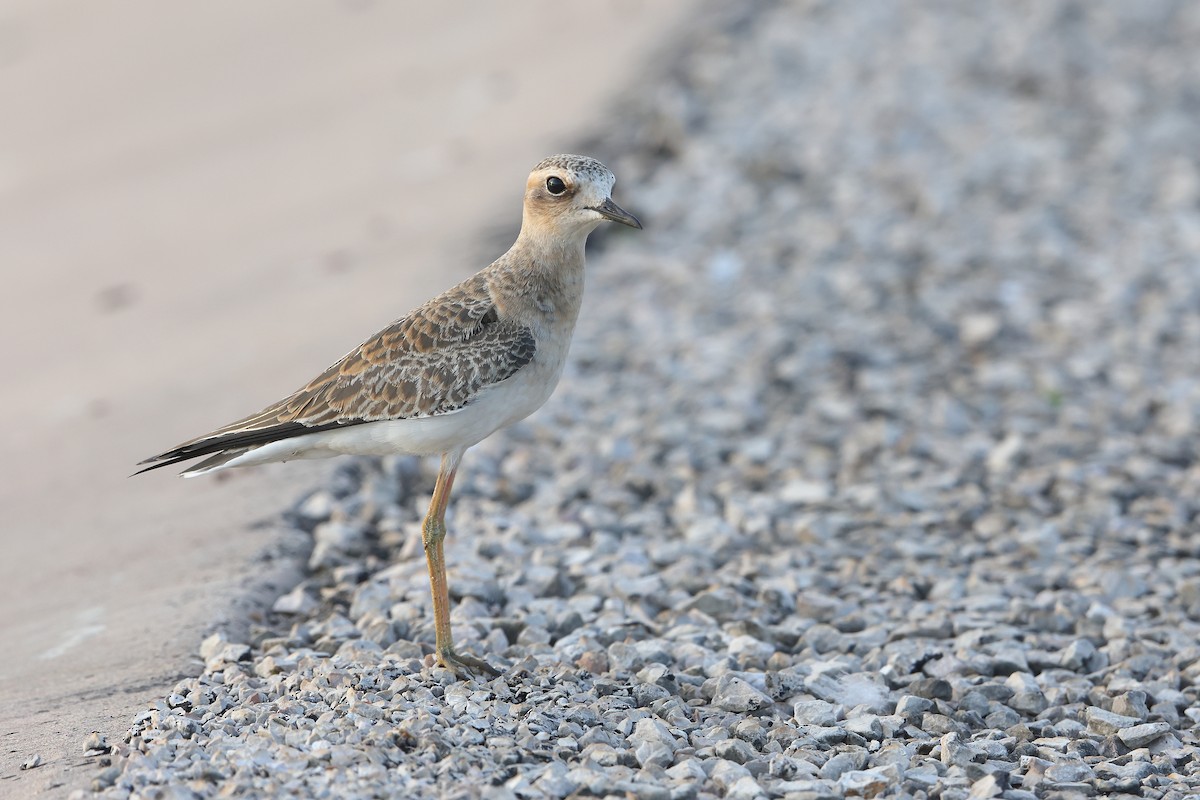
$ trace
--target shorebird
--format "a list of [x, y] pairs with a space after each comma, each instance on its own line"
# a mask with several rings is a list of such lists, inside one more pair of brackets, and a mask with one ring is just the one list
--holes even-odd
[[149, 466], [135, 474], [206, 456], [180, 474], [191, 477], [236, 467], [345, 454], [441, 456], [440, 468], [422, 532], [432, 592], [437, 660], [457, 674], [472, 670], [498, 674], [487, 662], [455, 650], [451, 631], [449, 596], [443, 548], [447, 502], [464, 452], [498, 430], [528, 416], [544, 404], [559, 381], [582, 300], [586, 238], [602, 221], [609, 220], [640, 229], [641, 223], [611, 200], [614, 174], [596, 159], [573, 155], [555, 155], [536, 164], [526, 183], [521, 230], [513, 246], [492, 264], [378, 332], [296, 392], [258, 412], [143, 461]]

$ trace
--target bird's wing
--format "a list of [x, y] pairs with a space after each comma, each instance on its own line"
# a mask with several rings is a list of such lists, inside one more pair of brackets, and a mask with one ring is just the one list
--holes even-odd
[[320, 430], [381, 420], [426, 417], [450, 413], [464, 407], [485, 387], [507, 379], [532, 360], [537, 344], [529, 327], [499, 319], [483, 278], [476, 276], [431, 301], [379, 332], [292, 395], [258, 412], [142, 462], [157, 462], [150, 469], [225, 450], [247, 448]]

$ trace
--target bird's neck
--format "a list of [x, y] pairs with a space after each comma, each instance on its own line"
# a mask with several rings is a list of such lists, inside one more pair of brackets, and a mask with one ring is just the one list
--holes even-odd
[[493, 265], [496, 277], [504, 284], [517, 290], [502, 304], [506, 313], [515, 316], [546, 316], [554, 319], [557, 324], [573, 325], [581, 304], [584, 280], [584, 248], [587, 233], [572, 237], [546, 237], [528, 234], [524, 229], [510, 250]]
[[538, 226], [531, 226], [527, 224], [522, 226], [521, 231], [510, 252], [518, 251], [532, 262], [545, 268], [552, 269], [559, 265], [583, 265], [586, 240], [592, 228], [588, 228], [565, 233], [558, 231], [547, 231]]

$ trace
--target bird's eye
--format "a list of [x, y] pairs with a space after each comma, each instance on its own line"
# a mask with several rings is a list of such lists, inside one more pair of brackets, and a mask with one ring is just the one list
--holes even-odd
[[552, 176], [547, 179], [546, 184], [547, 190], [553, 195], [562, 195], [566, 190], [566, 186], [562, 179], [556, 176]]

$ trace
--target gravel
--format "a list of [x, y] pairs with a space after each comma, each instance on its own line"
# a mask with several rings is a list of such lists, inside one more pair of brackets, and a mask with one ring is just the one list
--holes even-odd
[[1200, 95], [1189, 71], [1200, 34], [1200, 4], [1169, 3], [969, 2], [745, 3], [701, 12], [668, 69], [643, 85], [592, 149], [619, 174], [628, 206], [646, 218], [645, 233], [605, 238], [590, 264], [588, 300], [564, 383], [544, 412], [472, 450], [457, 483], [447, 548], [459, 644], [505, 668], [503, 677], [460, 681], [433, 663], [428, 587], [418, 528], [436, 467], [404, 459], [342, 462], [327, 487], [298, 502], [289, 519], [314, 540], [307, 575], [242, 642], [217, 634], [202, 645], [203, 667], [138, 716], [94, 777], [103, 797], [313, 796], [754, 798], [1194, 796], [1200, 789], [1200, 541]]

